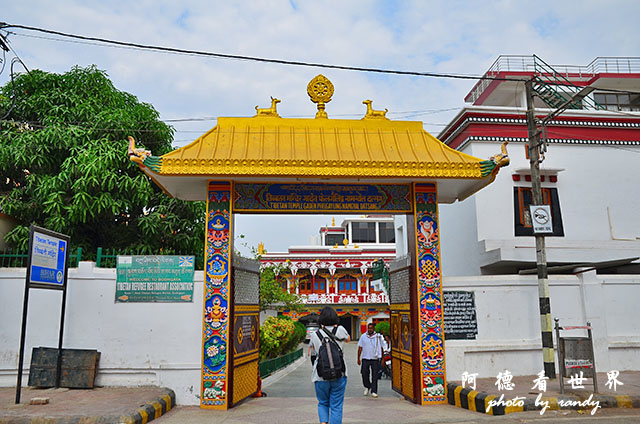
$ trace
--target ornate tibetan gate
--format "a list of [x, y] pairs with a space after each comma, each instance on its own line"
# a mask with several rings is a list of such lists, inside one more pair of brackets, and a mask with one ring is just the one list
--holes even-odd
[[408, 252], [413, 252], [407, 257], [391, 262], [389, 291], [390, 305], [390, 320], [392, 347], [392, 388], [414, 402], [420, 404], [439, 402], [446, 393], [444, 351], [444, 337], [442, 303], [442, 285], [440, 267], [440, 250], [436, 184], [414, 184], [414, 205], [413, 214], [407, 216], [407, 225], [409, 229]]
[[415, 268], [411, 266], [411, 257], [405, 257], [390, 263], [389, 297], [390, 303], [390, 334], [392, 349], [392, 388], [399, 393], [416, 403], [418, 402], [419, 384], [419, 378], [413, 370], [419, 368], [414, 366], [413, 352], [420, 351], [413, 346], [416, 339], [413, 329], [417, 328], [415, 318], [411, 313], [411, 299], [417, 297], [411, 293], [415, 291], [415, 287], [413, 275]]
[[259, 361], [258, 343], [259, 339], [259, 292], [260, 262], [234, 256], [232, 267], [232, 296], [234, 300], [230, 320], [232, 324], [233, 352], [230, 356], [230, 364], [232, 372], [229, 381], [231, 406], [235, 405], [258, 391]]
[[367, 111], [362, 120], [334, 120], [327, 117], [325, 106], [333, 94], [333, 84], [320, 74], [309, 83], [306, 91], [318, 108], [316, 119], [284, 119], [276, 111], [277, 99], [273, 99], [271, 108], [259, 109], [253, 118], [219, 118], [217, 126], [190, 144], [159, 157], [135, 145], [130, 137], [129, 157], [168, 194], [184, 200], [207, 200], [205, 282], [203, 317], [201, 407], [227, 409], [257, 391], [258, 319], [257, 297], [258, 291], [256, 268], [250, 264], [232, 260], [233, 213], [326, 213], [357, 214], [368, 213], [407, 214], [410, 259], [403, 265], [394, 265], [391, 277], [391, 298], [393, 366], [393, 387], [418, 404], [446, 402], [446, 387], [438, 215], [437, 202], [449, 203], [466, 198], [493, 181], [500, 167], [508, 164], [505, 147], [501, 154], [484, 161], [451, 149], [423, 130], [422, 122], [390, 121], [384, 111], [372, 110], [370, 99], [366, 101]]

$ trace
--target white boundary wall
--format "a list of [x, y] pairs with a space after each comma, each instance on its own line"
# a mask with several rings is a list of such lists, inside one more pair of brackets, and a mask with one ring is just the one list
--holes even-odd
[[[507, 369], [514, 375], [535, 375], [543, 369], [537, 276], [502, 275], [498, 276], [458, 277], [444, 278], [443, 290], [461, 290], [474, 292], [478, 325], [477, 340], [451, 340], [445, 342], [447, 373], [448, 380], [461, 380], [462, 372], [479, 373], [478, 377], [495, 377], [498, 373]], [[588, 320], [592, 326], [597, 372], [606, 372], [612, 370], [640, 370], [640, 327], [637, 323], [637, 303], [640, 298], [640, 275], [596, 275], [594, 270], [573, 275], [552, 275], [549, 282], [552, 318], [560, 318], [560, 326], [584, 326]], [[585, 330], [561, 331], [561, 337], [587, 336]]]
[[[194, 303], [115, 303], [115, 270], [95, 268], [92, 262], [81, 262], [79, 269], [69, 269], [67, 309], [63, 346], [67, 348], [96, 349], [101, 352], [97, 385], [156, 385], [169, 387], [175, 391], [178, 404], [199, 405], [201, 346], [203, 272], [195, 272]], [[478, 323], [477, 340], [454, 340], [446, 342], [447, 376], [449, 380], [459, 380], [462, 372], [479, 373], [479, 377], [490, 377], [505, 369], [516, 375], [534, 375], [542, 369], [537, 280], [535, 276], [482, 276], [444, 278], [444, 290], [474, 291]], [[560, 318], [562, 325], [581, 325], [590, 320], [594, 331], [597, 366], [599, 371], [620, 370], [640, 370], [640, 327], [637, 323], [636, 304], [640, 296], [640, 276], [617, 275], [599, 276], [593, 271], [575, 275], [553, 276], [550, 283], [552, 316]], [[16, 381], [25, 274], [25, 268], [12, 269], [2, 268], [0, 276], [0, 386], [14, 386]], [[56, 291], [32, 289], [30, 295], [25, 360], [25, 369], [29, 366], [32, 347], [57, 347], [61, 293]], [[23, 381], [26, 386], [29, 373], [26, 369]]]
[[[69, 269], [67, 301], [63, 348], [97, 349], [101, 354], [96, 384], [100, 386], [120, 386], [157, 385], [174, 389], [179, 404], [199, 404], [203, 294], [203, 271], [194, 272], [194, 303], [115, 303], [115, 269], [94, 268], [93, 262], [81, 262], [79, 269]], [[25, 278], [26, 268], [10, 269], [2, 268], [0, 275], [0, 386], [12, 386], [16, 384]], [[29, 307], [25, 353], [25, 369], [30, 365], [32, 347], [57, 347], [62, 293], [54, 290], [31, 289], [29, 296]], [[22, 384], [27, 385], [29, 370], [25, 370]]]

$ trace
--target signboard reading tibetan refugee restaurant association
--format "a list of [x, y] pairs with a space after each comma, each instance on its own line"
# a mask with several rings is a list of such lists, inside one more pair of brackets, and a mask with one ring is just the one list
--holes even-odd
[[154, 255], [152, 256], [118, 256], [116, 289], [115, 302], [193, 302], [193, 292], [194, 256], [174, 256]]

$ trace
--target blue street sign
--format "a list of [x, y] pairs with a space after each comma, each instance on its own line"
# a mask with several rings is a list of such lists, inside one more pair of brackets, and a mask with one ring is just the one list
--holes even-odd
[[64, 283], [65, 270], [66, 264], [66, 252], [68, 245], [66, 240], [44, 233], [34, 230], [31, 255], [31, 263], [29, 283], [39, 284], [43, 284], [62, 287]]

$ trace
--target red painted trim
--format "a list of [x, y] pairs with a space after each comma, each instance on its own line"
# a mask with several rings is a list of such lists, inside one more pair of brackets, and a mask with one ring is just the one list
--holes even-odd
[[[481, 105], [500, 84], [508, 81], [497, 80], [493, 80], [487, 87], [473, 104], [474, 105]], [[507, 72], [503, 71], [491, 76], [493, 78], [505, 78], [508, 76], [518, 76], [531, 77], [535, 74], [532, 72]], [[481, 79], [464, 98], [465, 102], [470, 102], [469, 98], [475, 90], [478, 85], [482, 83]]]
[[[574, 85], [578, 87], [585, 87], [590, 85], [598, 79], [640, 79], [640, 73], [618, 73], [612, 72], [610, 73], [603, 73], [593, 74], [565, 73], [559, 74], [564, 78], [570, 81]], [[472, 105], [482, 105], [485, 101], [499, 85], [508, 81], [498, 80], [493, 80]], [[535, 74], [533, 72], [513, 71], [503, 71], [491, 76], [497, 78], [506, 78], [511, 76], [526, 77], [531, 77]], [[476, 88], [482, 81], [481, 79], [464, 98], [465, 102], [470, 102], [469, 99]], [[599, 88], [599, 90], [607, 91], [605, 88]], [[586, 81], [587, 77], [592, 77]]]
[[364, 254], [364, 255], [375, 254], [395, 254], [395, 249], [383, 250], [375, 250], [353, 251], [349, 251], [341, 250], [341, 246], [337, 249], [331, 248], [331, 250], [290, 250], [289, 253], [293, 255], [294, 254], [300, 255], [301, 254], [338, 254], [342, 255], [347, 254], [351, 254], [360, 256]]
[[[603, 78], [616, 79], [640, 79], [640, 73], [598, 73], [593, 79], [593, 81], [600, 78], [605, 79]], [[602, 90], [607, 90], [604, 88], [599, 88]]]
[[[603, 127], [591, 126], [579, 126], [563, 124], [548, 127], [547, 131], [549, 138], [597, 140], [611, 140], [634, 141], [640, 140], [640, 128], [626, 127], [609, 127], [605, 124], [628, 123], [640, 123], [640, 118], [633, 117], [621, 118], [608, 117], [560, 116], [551, 122], [567, 121], [603, 123]], [[470, 136], [519, 137], [528, 137], [525, 123], [475, 122], [470, 122], [448, 143], [449, 147], [456, 149]], [[458, 129], [466, 119], [472, 117], [476, 118], [511, 119], [525, 119], [525, 115], [470, 112], [460, 117], [457, 121], [457, 125], [451, 128], [450, 133]], [[547, 116], [540, 114], [540, 118]]]

